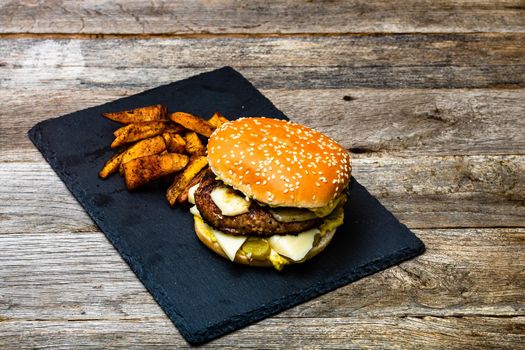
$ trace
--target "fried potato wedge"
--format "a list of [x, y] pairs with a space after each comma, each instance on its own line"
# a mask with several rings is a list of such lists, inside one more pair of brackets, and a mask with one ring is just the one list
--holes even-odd
[[192, 132], [188, 132], [184, 135], [184, 139], [186, 143], [185, 146], [187, 152], [193, 155], [205, 155], [206, 151], [206, 147], [204, 146], [196, 133], [191, 131]]
[[169, 118], [176, 123], [181, 125], [186, 128], [204, 136], [208, 137], [212, 134], [215, 129], [213, 125], [202, 119], [196, 116], [189, 113], [181, 112], [176, 112], [171, 114], [170, 114]]
[[164, 132], [172, 134], [180, 134], [187, 130], [186, 128], [185, 128], [181, 125], [173, 123], [167, 123], [165, 128], [164, 131]]
[[166, 107], [159, 104], [134, 109], [120, 112], [108, 113], [103, 113], [102, 115], [107, 118], [116, 122], [123, 123], [121, 124], [139, 123], [155, 121], [166, 121], [167, 111]]
[[222, 126], [222, 122], [219, 118], [219, 115], [221, 115], [217, 112], [215, 112], [209, 120], [208, 118], [208, 123], [209, 123], [215, 127], [218, 128], [221, 124]]
[[124, 171], [123, 164], [124, 164], [134, 159], [157, 154], [161, 153], [167, 149], [166, 144], [163, 137], [159, 135], [154, 137], [142, 140], [138, 142], [126, 150], [123, 155], [119, 170], [122, 175]]
[[187, 167], [179, 174], [175, 177], [174, 181], [167, 191], [166, 197], [171, 206], [174, 206], [176, 203], [178, 198], [193, 178], [208, 164], [206, 156], [195, 155], [191, 157]]
[[219, 114], [219, 118], [222, 122], [223, 124], [228, 122], [231, 121], [227, 118]]
[[167, 147], [168, 151], [172, 153], [182, 153], [186, 152], [186, 147], [185, 149], [186, 142], [183, 138], [183, 137], [177, 134], [173, 134], [166, 132], [162, 134], [163, 138]]
[[103, 179], [107, 178], [118, 170], [125, 152], [124, 150], [113, 155], [105, 164], [99, 173], [99, 177]]
[[211, 118], [208, 121], [210, 124], [217, 128], [219, 127], [226, 122], [230, 121], [218, 112], [215, 112]]
[[161, 134], [165, 127], [165, 122], [148, 122], [146, 123], [130, 124], [115, 131], [114, 134], [116, 137], [112, 143], [110, 148], [115, 148], [125, 144], [137, 141], [155, 136]]
[[128, 190], [133, 190], [161, 177], [174, 173], [184, 168], [189, 162], [188, 156], [175, 153], [169, 153], [164, 155], [153, 155], [131, 160], [123, 165], [125, 181]]
[[177, 203], [182, 204], [187, 203], [188, 201], [189, 189], [200, 182], [205, 174], [205, 173], [208, 168], [206, 165], [184, 188], [182, 192], [178, 197], [177, 199]]

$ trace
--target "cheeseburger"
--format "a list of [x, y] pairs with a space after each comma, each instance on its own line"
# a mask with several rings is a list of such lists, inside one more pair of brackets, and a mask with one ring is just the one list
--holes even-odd
[[239, 119], [224, 124], [214, 131], [208, 142], [208, 155], [209, 169], [200, 182], [189, 190], [189, 201], [194, 205], [190, 210], [194, 216], [196, 233], [201, 242], [221, 256], [238, 263], [256, 266], [272, 266], [278, 270], [289, 264], [301, 263], [320, 253], [331, 242], [337, 227], [343, 224], [344, 213], [343, 206], [347, 199], [347, 189], [351, 172], [350, 157], [344, 148], [328, 137], [317, 131], [296, 123], [274, 119], [260, 117]]

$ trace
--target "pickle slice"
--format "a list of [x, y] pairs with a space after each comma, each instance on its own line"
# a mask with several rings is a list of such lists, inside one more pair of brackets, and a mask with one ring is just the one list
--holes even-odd
[[242, 246], [241, 249], [245, 254], [253, 259], [258, 260], [266, 260], [270, 254], [271, 250], [269, 243], [267, 240], [259, 238], [250, 237]]

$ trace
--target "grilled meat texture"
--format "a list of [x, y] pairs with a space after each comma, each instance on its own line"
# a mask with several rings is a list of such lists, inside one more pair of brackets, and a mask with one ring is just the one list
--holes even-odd
[[276, 220], [266, 207], [260, 205], [253, 200], [250, 206], [249, 212], [235, 216], [223, 216], [220, 209], [216, 205], [211, 198], [211, 193], [215, 187], [223, 185], [221, 181], [215, 179], [215, 175], [209, 170], [203, 178], [199, 186], [194, 195], [195, 199], [195, 203], [204, 221], [216, 229], [229, 234], [236, 235], [251, 235], [264, 237], [274, 235], [280, 235], [297, 234], [320, 225], [323, 219], [313, 219], [305, 221], [295, 222], [280, 222]]

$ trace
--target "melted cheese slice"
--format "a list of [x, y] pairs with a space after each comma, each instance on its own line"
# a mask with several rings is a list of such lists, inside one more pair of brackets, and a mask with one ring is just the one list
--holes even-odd
[[213, 201], [221, 211], [222, 215], [227, 216], [234, 216], [249, 212], [250, 201], [242, 197], [237, 195], [231, 188], [224, 186], [219, 186], [214, 189], [211, 193], [211, 198]]
[[270, 237], [268, 240], [272, 249], [281, 255], [285, 256], [295, 261], [299, 261], [303, 259], [312, 248], [314, 243], [315, 235], [320, 233], [320, 230], [315, 228], [301, 233], [297, 235], [287, 235], [281, 236], [275, 235]]
[[211, 229], [218, 243], [221, 247], [224, 252], [232, 262], [234, 260], [237, 252], [241, 247], [247, 239], [247, 237], [229, 235], [217, 230]]
[[194, 215], [197, 216], [202, 219], [202, 217], [199, 210], [198, 209], [196, 205], [195, 205], [191, 207], [189, 211]]
[[247, 239], [247, 237], [238, 236], [230, 235], [214, 229], [208, 225], [203, 221], [197, 206], [190, 207], [190, 212], [195, 216], [195, 220], [211, 239], [219, 244], [221, 248], [231, 261], [234, 261], [237, 252], [241, 247]]
[[199, 185], [199, 183], [198, 183], [190, 188], [189, 187], [188, 194], [188, 200], [191, 204], [195, 204], [195, 200], [194, 196], [195, 192], [197, 189]]
[[[275, 235], [268, 238], [271, 248], [269, 259], [273, 265], [277, 270], [281, 270], [283, 266], [289, 264], [289, 260], [283, 258], [283, 256], [298, 262], [304, 258], [312, 248], [317, 234], [323, 236], [328, 232], [333, 231], [343, 223], [344, 212], [341, 208], [337, 208], [332, 215], [333, 217], [328, 218], [319, 228], [315, 228], [301, 233], [296, 236], [292, 235], [281, 236]], [[217, 242], [221, 248], [231, 261], [233, 262], [238, 251], [246, 241], [248, 237], [236, 236], [230, 235], [214, 229], [205, 223], [202, 219], [197, 207], [193, 206], [189, 210], [195, 217], [195, 221], [203, 232], [210, 237], [213, 242]]]

